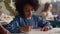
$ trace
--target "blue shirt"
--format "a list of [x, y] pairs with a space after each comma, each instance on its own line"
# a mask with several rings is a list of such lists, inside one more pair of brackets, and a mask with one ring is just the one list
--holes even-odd
[[29, 20], [28, 20], [22, 16], [19, 15], [15, 17], [13, 21], [10, 21], [12, 22], [8, 24], [4, 26], [4, 27], [12, 33], [20, 33], [20, 29], [21, 27], [32, 26], [34, 28], [40, 28], [41, 26], [41, 28], [45, 26], [48, 26], [51, 30], [52, 27], [49, 22], [48, 22], [44, 20], [40, 17], [37, 15], [32, 15], [32, 18]]

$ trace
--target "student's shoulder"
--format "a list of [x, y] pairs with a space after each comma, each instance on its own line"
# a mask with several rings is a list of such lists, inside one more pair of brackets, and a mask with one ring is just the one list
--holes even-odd
[[41, 19], [43, 18], [38, 15], [33, 15], [33, 17], [36, 21], [43, 20]]
[[19, 20], [24, 18], [20, 15], [17, 15], [17, 17], [16, 15], [14, 19], [19, 19]]
[[35, 14], [31, 15], [34, 17], [38, 17], [40, 15]]
[[38, 15], [33, 15], [34, 18], [42, 18]]

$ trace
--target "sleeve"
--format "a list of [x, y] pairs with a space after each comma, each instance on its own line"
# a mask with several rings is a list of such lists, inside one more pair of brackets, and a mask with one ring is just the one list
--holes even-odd
[[8, 24], [3, 26], [6, 28], [6, 29], [12, 33], [20, 32], [19, 31], [19, 26], [20, 28], [19, 23], [19, 19], [18, 18], [14, 18], [16, 19], [12, 19], [14, 20], [12, 21]]
[[47, 26], [51, 29], [53, 28], [50, 23], [51, 22], [46, 21], [40, 17], [38, 17], [38, 26], [44, 28], [42, 27]]

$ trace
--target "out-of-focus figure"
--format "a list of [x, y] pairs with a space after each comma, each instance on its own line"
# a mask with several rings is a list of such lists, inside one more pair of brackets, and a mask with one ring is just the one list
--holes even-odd
[[11, 23], [9, 22], [13, 19], [12, 16], [10, 16], [6, 14], [4, 14], [4, 13], [1, 6], [0, 7], [0, 23], [2, 24], [6, 24]]
[[51, 10], [52, 10], [52, 4], [50, 3], [45, 3], [43, 11], [40, 12], [40, 16], [44, 19], [49, 20], [53, 20], [54, 18], [54, 17]]
[[2, 18], [2, 7], [0, 5], [0, 21]]

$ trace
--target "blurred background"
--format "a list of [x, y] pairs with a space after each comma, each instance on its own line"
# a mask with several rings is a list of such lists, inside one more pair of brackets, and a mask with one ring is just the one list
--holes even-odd
[[[2, 8], [3, 13], [9, 15], [16, 15], [17, 12], [16, 11], [14, 6], [15, 0], [0, 0], [0, 10]], [[52, 12], [53, 10], [53, 14], [60, 14], [60, 0], [39, 0], [40, 6], [36, 13], [36, 14], [40, 14], [38, 13], [44, 8], [44, 4], [47, 2], [52, 3], [53, 7]]]

